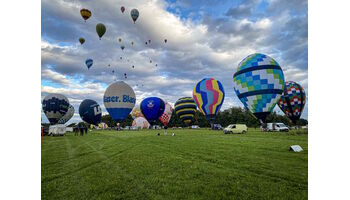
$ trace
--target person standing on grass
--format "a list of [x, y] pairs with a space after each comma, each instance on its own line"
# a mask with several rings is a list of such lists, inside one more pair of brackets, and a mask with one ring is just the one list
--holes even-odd
[[164, 126], [164, 135], [167, 135], [167, 131], [168, 127], [166, 126]]
[[87, 135], [88, 129], [86, 125], [84, 128], [84, 130], [86, 135]]

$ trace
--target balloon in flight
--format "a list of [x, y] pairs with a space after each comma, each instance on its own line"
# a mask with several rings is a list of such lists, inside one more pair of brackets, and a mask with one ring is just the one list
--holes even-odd
[[97, 125], [101, 122], [102, 112], [101, 108], [96, 101], [90, 99], [86, 99], [80, 104], [79, 109], [79, 114], [83, 121], [90, 124]]
[[264, 123], [267, 117], [273, 109], [280, 98], [283, 92], [285, 82], [283, 72], [279, 64], [272, 58], [266, 55], [258, 53], [250, 55], [244, 59], [239, 63], [237, 71], [233, 76], [234, 88], [235, 92], [240, 100], [246, 108], [258, 118], [261, 123]]
[[122, 81], [119, 81], [109, 85], [104, 94], [103, 101], [104, 101], [104, 105], [110, 116], [116, 121], [124, 120], [130, 113], [135, 105], [136, 101], [135, 93], [134, 91], [129, 85]]
[[139, 11], [136, 9], [132, 9], [130, 13], [131, 17], [134, 22], [135, 23], [139, 16]]
[[125, 9], [125, 7], [123, 6], [121, 6], [121, 12], [124, 13]]
[[224, 89], [222, 84], [217, 80], [213, 78], [205, 78], [196, 84], [193, 90], [193, 97], [199, 110], [205, 115], [210, 122], [212, 124], [222, 105], [224, 101], [225, 95]]
[[70, 120], [73, 116], [75, 111], [74, 107], [71, 105], [69, 105], [68, 111], [66, 113], [58, 122], [58, 124], [64, 124]]
[[291, 81], [289, 81], [285, 83], [285, 85], [284, 90], [280, 99], [278, 103], [278, 105], [283, 112], [290, 118], [295, 125], [298, 119], [299, 120], [306, 102], [306, 96], [305, 91], [302, 86], [301, 87], [298, 83]]
[[102, 36], [105, 34], [106, 30], [106, 28], [104, 24], [100, 23], [99, 22], [96, 26], [96, 31], [98, 35], [100, 40], [101, 40]]
[[123, 45], [122, 44], [121, 49], [124, 50], [125, 46]]
[[85, 62], [85, 63], [88, 68], [89, 69], [93, 64], [93, 60], [91, 59], [87, 59]]
[[80, 39], [79, 37], [79, 41], [81, 45], [85, 42], [85, 39], [81, 37]]
[[43, 99], [42, 106], [43, 111], [48, 119], [51, 125], [57, 124], [60, 119], [66, 114], [69, 108], [69, 101], [64, 95], [58, 94], [49, 94]]
[[86, 20], [90, 18], [92, 14], [90, 10], [84, 8], [80, 10], [80, 13], [83, 18], [85, 21], [86, 23]]
[[197, 108], [196, 104], [192, 97], [184, 97], [182, 98], [181, 98], [176, 101], [174, 106], [176, 115], [184, 122], [187, 124], [191, 123], [192, 122], [196, 112]]
[[163, 113], [165, 108], [165, 104], [163, 100], [157, 97], [148, 97], [141, 102], [140, 107], [141, 111], [144, 116], [148, 121], [151, 124], [155, 122]]

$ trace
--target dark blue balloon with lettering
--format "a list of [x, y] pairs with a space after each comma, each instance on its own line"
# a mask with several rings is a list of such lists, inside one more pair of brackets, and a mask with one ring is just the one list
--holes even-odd
[[148, 121], [148, 122], [152, 124], [153, 123], [163, 114], [165, 108], [165, 104], [163, 100], [157, 97], [148, 97], [141, 102], [140, 108], [142, 113]]
[[101, 118], [102, 114], [101, 108], [96, 101], [90, 99], [86, 99], [80, 104], [79, 109], [79, 114], [83, 121], [88, 122], [86, 123], [97, 125], [101, 122]]

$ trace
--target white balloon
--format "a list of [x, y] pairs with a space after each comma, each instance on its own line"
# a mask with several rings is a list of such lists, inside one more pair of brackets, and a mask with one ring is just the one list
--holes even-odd
[[135, 118], [132, 124], [132, 126], [136, 126], [137, 128], [144, 129], [148, 129], [150, 125], [148, 121], [143, 117], [138, 117], [136, 118]]
[[110, 116], [116, 121], [123, 120], [129, 115], [135, 105], [136, 101], [136, 97], [134, 91], [129, 85], [122, 81], [118, 81], [108, 86], [108, 87], [105, 92], [103, 99], [104, 105]]
[[74, 107], [71, 105], [70, 104], [67, 112], [58, 122], [58, 124], [64, 124], [70, 120], [73, 116], [75, 111]]

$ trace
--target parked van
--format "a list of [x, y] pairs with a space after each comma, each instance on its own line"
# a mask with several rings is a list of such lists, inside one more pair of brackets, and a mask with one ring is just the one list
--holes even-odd
[[266, 130], [269, 131], [285, 132], [288, 132], [289, 130], [289, 128], [283, 123], [267, 123], [267, 125]]
[[231, 124], [225, 128], [224, 131], [225, 134], [236, 133], [242, 134], [247, 133], [247, 126], [244, 124]]

